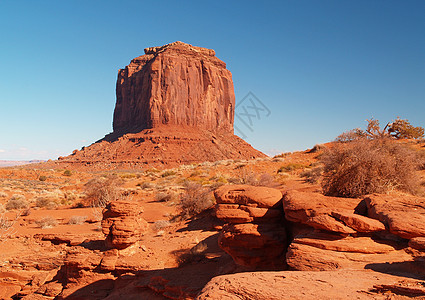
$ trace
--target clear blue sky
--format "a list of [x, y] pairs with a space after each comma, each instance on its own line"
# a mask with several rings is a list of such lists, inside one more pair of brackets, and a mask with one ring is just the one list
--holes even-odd
[[[237, 104], [251, 90], [270, 111], [270, 115], [254, 120], [252, 131], [243, 130], [248, 142], [258, 149], [270, 154], [285, 151], [303, 150], [316, 144], [329, 141], [345, 130], [366, 125], [365, 119], [373, 117], [386, 122], [398, 116], [409, 119], [413, 125], [425, 127], [425, 1], [369, 1], [215, 1], [36, 1], [2, 0], [0, 4], [0, 102], [0, 160], [55, 159], [60, 155], [66, 155], [101, 138], [112, 130], [112, 118], [115, 101], [115, 86], [118, 69], [125, 67], [131, 59], [142, 54], [145, 47], [161, 45], [179, 40], [198, 46], [216, 49], [216, 55], [226, 63], [233, 76]], [[244, 127], [238, 120], [235, 125]]]

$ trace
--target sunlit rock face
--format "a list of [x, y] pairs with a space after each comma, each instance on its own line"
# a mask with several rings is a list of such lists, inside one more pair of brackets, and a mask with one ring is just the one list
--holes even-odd
[[114, 131], [119, 133], [134, 132], [163, 125], [186, 125], [215, 132], [233, 132], [235, 98], [231, 72], [226, 69], [226, 64], [215, 56], [214, 50], [194, 46], [180, 42], [176, 42], [159, 47], [145, 48], [145, 54], [133, 59], [129, 65], [119, 71], [116, 89], [117, 100], [114, 114], [113, 127]]

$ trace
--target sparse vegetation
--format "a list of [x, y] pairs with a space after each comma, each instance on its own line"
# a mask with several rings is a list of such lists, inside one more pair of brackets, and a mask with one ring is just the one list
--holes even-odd
[[21, 209], [25, 209], [29, 207], [29, 204], [25, 197], [23, 195], [15, 194], [10, 198], [6, 204], [6, 209], [8, 210]]
[[154, 227], [155, 231], [159, 231], [164, 229], [170, 226], [172, 224], [167, 220], [159, 220], [154, 223]]
[[56, 227], [58, 225], [58, 221], [54, 218], [50, 216], [48, 216], [36, 221], [36, 223], [39, 227], [43, 229]]
[[418, 181], [415, 172], [418, 167], [418, 161], [416, 153], [406, 146], [395, 142], [387, 138], [370, 139], [366, 138], [360, 138], [347, 143], [342, 143], [336, 144], [333, 148], [326, 150], [321, 158], [324, 165], [322, 185], [323, 190], [326, 195], [349, 197], [357, 197], [371, 193], [383, 193], [395, 189], [413, 193], [415, 192], [418, 186]]
[[68, 176], [68, 177], [72, 175], [72, 172], [69, 170], [65, 170], [63, 173], [64, 176]]
[[51, 199], [50, 199], [46, 197], [40, 197], [36, 199], [35, 205], [40, 208], [42, 208], [53, 209], [57, 207], [57, 203]]
[[86, 221], [87, 217], [88, 216], [73, 216], [69, 219], [68, 224], [73, 225], [80, 225], [84, 223]]
[[84, 187], [87, 197], [90, 201], [90, 205], [94, 207], [98, 207], [103, 208], [111, 201], [119, 199], [121, 196], [121, 192], [119, 188], [123, 183], [122, 179], [116, 175], [110, 175], [108, 176], [95, 178], [86, 183]]
[[168, 170], [164, 171], [162, 174], [161, 172], [161, 177], [166, 177], [176, 175], [176, 172], [172, 170]]
[[215, 204], [215, 200], [213, 196], [210, 188], [205, 187], [200, 184], [192, 182], [187, 182], [185, 188], [185, 190], [181, 197], [179, 205], [180, 211], [180, 216], [184, 219], [188, 219], [197, 215], [203, 211], [211, 207]]
[[289, 163], [282, 166], [278, 169], [277, 173], [285, 172], [289, 172], [306, 168], [308, 166], [303, 164], [297, 163]]
[[47, 180], [47, 176], [43, 175], [39, 176], [39, 181], [43, 181], [42, 182]]
[[177, 262], [179, 266], [180, 267], [189, 264], [193, 263], [197, 263], [205, 259], [205, 253], [207, 249], [208, 251], [208, 246], [205, 242], [201, 242], [197, 244], [197, 245], [190, 249], [183, 249], [175, 251], [173, 253], [176, 257]]
[[424, 134], [424, 128], [420, 127], [415, 127], [411, 125], [409, 121], [398, 117], [391, 122], [387, 123], [385, 127], [381, 129], [379, 121], [372, 118], [372, 119], [367, 120], [368, 124], [366, 130], [363, 130], [359, 128], [354, 129], [343, 133], [336, 138], [336, 141], [343, 142], [348, 142], [356, 140], [365, 138], [370, 139], [391, 138], [398, 139], [418, 139], [423, 138]]
[[321, 177], [322, 177], [323, 167], [321, 166], [319, 166], [314, 168], [308, 169], [306, 170], [301, 173], [300, 176], [305, 179], [306, 182], [314, 184], [318, 183]]

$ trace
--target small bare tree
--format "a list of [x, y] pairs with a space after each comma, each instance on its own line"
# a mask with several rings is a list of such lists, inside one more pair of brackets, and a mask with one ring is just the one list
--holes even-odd
[[424, 135], [424, 128], [420, 127], [416, 127], [412, 126], [408, 120], [402, 119], [398, 117], [391, 122], [387, 123], [382, 129], [378, 120], [372, 118], [372, 119], [365, 120], [369, 123], [367, 124], [366, 131], [358, 128], [345, 132], [337, 137], [335, 141], [344, 142], [348, 142], [359, 139], [363, 138], [374, 139], [383, 138], [406, 139], [421, 139]]

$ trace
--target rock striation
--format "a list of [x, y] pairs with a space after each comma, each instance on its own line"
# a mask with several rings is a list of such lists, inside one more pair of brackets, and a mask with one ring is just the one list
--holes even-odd
[[69, 169], [94, 170], [121, 169], [139, 169], [144, 167], [169, 168], [184, 164], [231, 159], [250, 159], [266, 156], [233, 134], [235, 107], [235, 97], [232, 76], [225, 63], [216, 57], [214, 50], [194, 46], [181, 42], [175, 42], [159, 47], [146, 48], [144, 55], [134, 58], [129, 65], [119, 71], [116, 87], [116, 103], [113, 120], [113, 132], [91, 145], [75, 151], [67, 157], [60, 157], [57, 162], [49, 162], [42, 164], [48, 168], [60, 167]]
[[232, 76], [225, 63], [216, 57], [214, 50], [194, 46], [179, 41], [159, 47], [151, 47], [144, 50], [145, 54], [133, 59], [129, 65], [119, 71], [117, 80], [116, 93], [117, 100], [114, 113], [113, 128], [114, 132], [138, 132], [144, 129], [156, 127], [160, 125], [186, 125], [208, 130], [214, 132], [224, 131], [233, 133], [233, 124], [235, 104], [235, 99]]
[[237, 264], [248, 267], [261, 268], [282, 268], [284, 265], [284, 256], [287, 242], [285, 228], [283, 224], [283, 213], [281, 207], [282, 194], [279, 190], [265, 187], [257, 187], [246, 185], [228, 185], [223, 186], [216, 190], [214, 194], [217, 202], [215, 210], [217, 218], [226, 222], [219, 236], [218, 242], [220, 247], [231, 256]]
[[[402, 272], [408, 270], [412, 272], [422, 272], [423, 268], [418, 262], [414, 261], [416, 255], [408, 247], [406, 238], [421, 236], [422, 225], [419, 221], [423, 218], [423, 212], [419, 209], [421, 201], [417, 198], [405, 196], [372, 195], [362, 199], [328, 197], [318, 193], [313, 193], [290, 190], [284, 194], [283, 205], [286, 219], [291, 222], [292, 241], [289, 246], [286, 255], [286, 261], [291, 270], [308, 271], [321, 271], [343, 269], [372, 269], [380, 271], [389, 269], [393, 272]], [[411, 248], [420, 248], [420, 244], [415, 239], [409, 244]], [[396, 222], [398, 214], [402, 215], [404, 211], [404, 222]]]
[[111, 201], [106, 207], [103, 212], [102, 227], [102, 231], [106, 237], [106, 245], [108, 248], [119, 249], [124, 249], [139, 241], [148, 228], [148, 224], [141, 216], [143, 210], [137, 202], [125, 201]]

